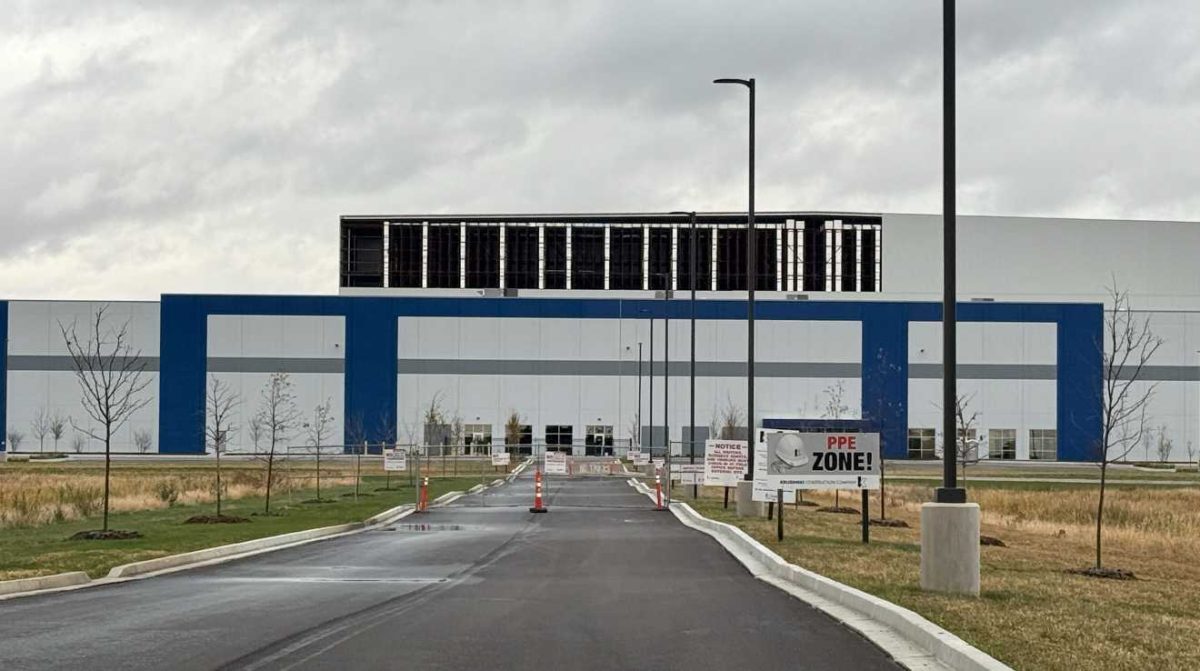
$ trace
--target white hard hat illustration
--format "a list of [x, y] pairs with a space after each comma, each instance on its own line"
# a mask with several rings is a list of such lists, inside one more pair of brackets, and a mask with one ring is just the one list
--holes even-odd
[[791, 467], [800, 467], [809, 464], [809, 458], [804, 448], [803, 442], [800, 436], [796, 434], [788, 433], [780, 436], [776, 445], [775, 453], [777, 458]]

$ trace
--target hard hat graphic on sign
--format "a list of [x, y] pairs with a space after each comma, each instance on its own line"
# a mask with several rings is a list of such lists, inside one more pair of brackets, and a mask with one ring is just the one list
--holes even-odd
[[798, 434], [780, 434], [774, 450], [776, 458], [788, 467], [800, 467], [808, 465], [810, 461], [810, 457], [804, 449], [803, 441]]

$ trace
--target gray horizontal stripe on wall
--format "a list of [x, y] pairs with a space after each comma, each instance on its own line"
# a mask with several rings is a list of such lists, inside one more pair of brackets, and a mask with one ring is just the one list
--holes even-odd
[[[74, 372], [73, 359], [68, 355], [10, 355], [7, 359], [7, 371], [37, 371], [41, 372], [60, 371]], [[149, 372], [157, 372], [159, 368], [159, 357], [142, 356], [133, 359], [145, 364], [145, 370]], [[124, 361], [125, 357], [120, 357], [119, 361]]]
[[[999, 379], [1022, 380], [1055, 380], [1057, 376], [1057, 367], [1053, 365], [1023, 364], [959, 364], [957, 367], [959, 379]], [[942, 364], [909, 364], [909, 379], [942, 379]]]
[[[588, 360], [412, 359], [399, 359], [398, 374], [485, 375], [611, 376], [626, 376], [637, 375], [638, 361]], [[757, 377], [807, 378], [858, 378], [861, 374], [861, 366], [856, 363], [792, 362], [770, 362], [758, 361], [755, 372]], [[704, 377], [745, 377], [747, 367], [741, 362], [708, 362], [697, 362], [696, 375]], [[671, 361], [669, 373], [673, 376], [688, 376], [688, 361]], [[665, 373], [664, 362], [655, 361], [653, 373], [660, 376]], [[644, 360], [642, 366], [643, 374], [650, 374], [649, 360]]]
[[301, 374], [302, 373], [340, 374], [345, 372], [345, 359], [337, 358], [254, 357], [208, 357], [207, 362], [207, 370], [211, 373], [271, 373], [280, 372]]
[[[1142, 369], [1139, 379], [1150, 381], [1185, 381], [1194, 382], [1200, 380], [1200, 368], [1192, 366], [1155, 366], [1147, 365]], [[1132, 378], [1134, 366], [1128, 365], [1120, 378], [1127, 379]]]

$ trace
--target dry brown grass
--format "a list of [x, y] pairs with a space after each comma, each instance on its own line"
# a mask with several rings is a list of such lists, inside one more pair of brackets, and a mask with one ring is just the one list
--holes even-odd
[[[968, 493], [982, 508], [982, 533], [1003, 539], [1009, 547], [981, 547], [981, 598], [954, 597], [919, 590], [919, 507], [933, 496], [931, 487], [893, 484], [888, 487], [889, 516], [907, 520], [912, 529], [871, 528], [872, 544], [862, 546], [856, 516], [824, 514], [788, 506], [785, 516], [786, 539], [776, 542], [774, 521], [737, 519], [721, 507], [719, 488], [696, 505], [703, 514], [737, 524], [793, 562], [915, 610], [1018, 669], [1200, 669], [1200, 597], [1200, 492], [1192, 488], [1123, 487], [1110, 490], [1111, 507], [1106, 513], [1105, 564], [1135, 571], [1138, 581], [1111, 581], [1066, 574], [1067, 569], [1088, 566], [1093, 560], [1095, 488], [1043, 486], [1039, 489], [972, 486]], [[832, 494], [810, 493], [805, 496], [823, 504], [832, 503]], [[842, 504], [858, 506], [858, 498], [842, 495]], [[878, 496], [872, 496], [872, 516], [878, 516]]]
[[[104, 482], [102, 467], [61, 469], [31, 466], [18, 469], [9, 468], [0, 474], [0, 528], [29, 527], [96, 516], [102, 511]], [[182, 504], [201, 504], [215, 501], [215, 471], [192, 468], [172, 470], [123, 469], [119, 467], [113, 470], [111, 480], [110, 511], [117, 512], [159, 509]], [[266, 474], [258, 464], [223, 470], [222, 477], [223, 498], [230, 500], [262, 494]], [[281, 470], [275, 477], [274, 493], [282, 494], [313, 485], [313, 473], [307, 470], [296, 470], [290, 473]], [[322, 486], [353, 484], [353, 478], [340, 468], [322, 472]]]

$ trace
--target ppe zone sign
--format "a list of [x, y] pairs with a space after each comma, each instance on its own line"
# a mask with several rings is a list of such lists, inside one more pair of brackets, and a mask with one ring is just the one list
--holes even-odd
[[806, 433], [788, 430], [759, 429], [756, 455], [761, 454], [765, 463], [756, 464], [756, 480], [762, 479], [766, 489], [792, 491], [799, 489], [878, 489], [880, 485], [879, 433]]

